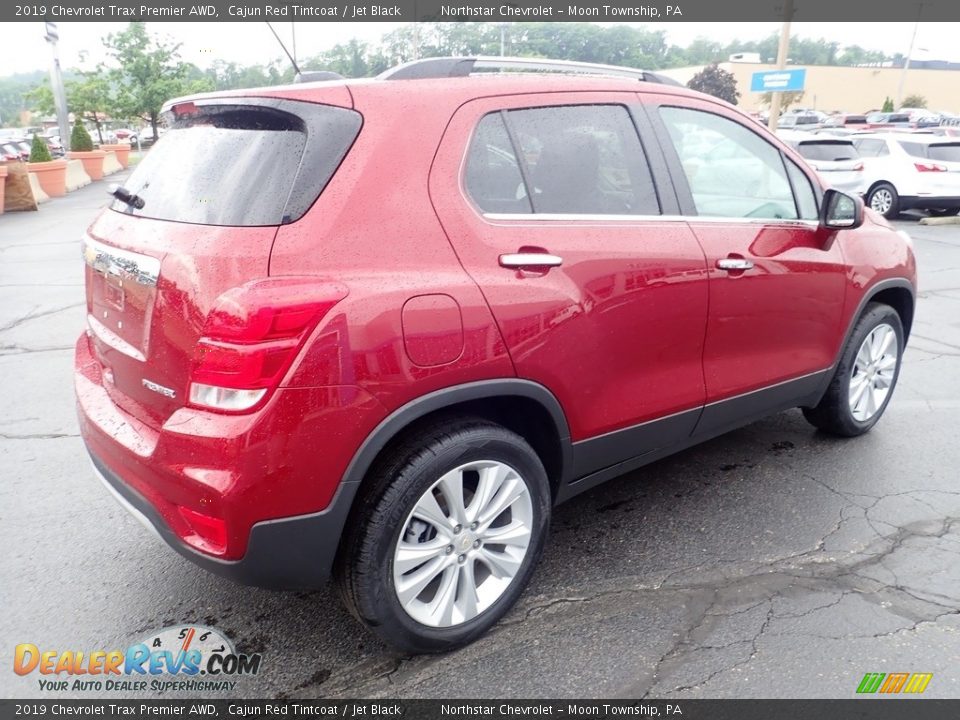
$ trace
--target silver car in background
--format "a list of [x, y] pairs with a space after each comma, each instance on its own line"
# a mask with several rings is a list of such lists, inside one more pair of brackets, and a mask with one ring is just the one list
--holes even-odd
[[846, 137], [825, 134], [779, 130], [776, 134], [800, 154], [828, 185], [848, 194], [862, 195], [866, 192], [867, 186], [864, 165], [852, 140]]

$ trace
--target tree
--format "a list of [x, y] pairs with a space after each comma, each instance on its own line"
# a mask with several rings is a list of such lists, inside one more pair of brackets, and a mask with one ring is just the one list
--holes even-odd
[[179, 44], [169, 44], [148, 34], [144, 22], [133, 22], [124, 30], [107, 36], [103, 42], [116, 66], [109, 70], [109, 78], [116, 91], [116, 105], [120, 113], [128, 117], [139, 117], [149, 122], [156, 138], [160, 111], [163, 104], [168, 100], [179, 95], [213, 89], [213, 84], [208, 77], [196, 76], [200, 71], [179, 59]]
[[[781, 92], [781, 109], [786, 110], [791, 106], [800, 103], [804, 96], [804, 91], [789, 91], [785, 92]], [[761, 101], [763, 104], [770, 105], [772, 104], [772, 92], [766, 92], [761, 95]]]
[[26, 108], [30, 109], [43, 115], [53, 115], [55, 112], [55, 103], [53, 93], [48, 80], [44, 79], [39, 85], [24, 93], [23, 98]]
[[884, 101], [881, 111], [885, 113], [889, 113], [894, 111], [894, 105], [892, 100], [888, 95]]
[[50, 162], [52, 158], [49, 148], [44, 140], [39, 135], [35, 134], [32, 141], [30, 155], [28, 161], [32, 163], [41, 162]]
[[103, 144], [102, 121], [105, 115], [112, 115], [116, 104], [111, 85], [103, 68], [98, 68], [96, 72], [82, 73], [82, 79], [65, 83], [68, 108], [74, 113], [77, 118], [85, 118], [93, 122], [97, 132], [99, 142]]
[[83, 124], [81, 116], [77, 114], [70, 138], [70, 150], [77, 152], [91, 152], [94, 148], [93, 142], [91, 137]]
[[927, 103], [926, 99], [924, 96], [913, 94], [904, 98], [901, 107], [912, 108], [927, 108]]
[[720, 68], [717, 64], [713, 63], [696, 74], [688, 83], [688, 87], [724, 100], [736, 106], [740, 94], [738, 90], [735, 76], [731, 73]]

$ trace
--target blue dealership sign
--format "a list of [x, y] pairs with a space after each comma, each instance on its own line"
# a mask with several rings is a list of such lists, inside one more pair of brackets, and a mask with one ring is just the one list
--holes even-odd
[[751, 79], [751, 92], [775, 92], [800, 91], [804, 89], [806, 71], [805, 67], [796, 69], [767, 71], [753, 73]]

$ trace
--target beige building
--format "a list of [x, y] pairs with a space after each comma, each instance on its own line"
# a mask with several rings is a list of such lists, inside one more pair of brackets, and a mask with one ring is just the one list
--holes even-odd
[[[903, 70], [899, 68], [807, 66], [805, 91], [800, 106], [829, 113], [836, 111], [859, 113], [870, 110], [879, 110], [888, 96], [895, 101]], [[926, 98], [928, 108], [932, 110], [960, 113], [960, 71], [912, 68], [907, 71], [902, 96], [919, 95]], [[746, 110], [758, 110], [766, 108], [761, 101], [762, 94], [750, 92], [751, 77], [754, 72], [776, 70], [775, 65], [737, 62], [718, 63], [721, 68], [734, 74], [740, 94], [739, 106]], [[698, 66], [658, 71], [663, 74], [685, 84], [705, 66]]]

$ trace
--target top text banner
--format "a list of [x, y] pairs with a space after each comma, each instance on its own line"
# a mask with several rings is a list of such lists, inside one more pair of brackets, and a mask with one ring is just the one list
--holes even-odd
[[[347, 0], [324, 1], [296, 0], [249, 0], [245, 2], [214, 0], [185, 1], [179, 0], [64, 0], [57, 2], [28, 4], [17, 2], [0, 2], [0, 21], [80, 21], [103, 22], [146, 21], [305, 21], [340, 22], [344, 21], [549, 22], [577, 21], [608, 22], [628, 21], [651, 22], [705, 21], [710, 22], [783, 21], [786, 0], [661, 0], [586, 2], [535, 2], [528, 0]], [[960, 21], [960, 0], [899, 0], [895, 3], [875, 0], [794, 0], [791, 20], [801, 22], [916, 21], [946, 22]], [[857, 41], [856, 28], [851, 25], [851, 42]]]

